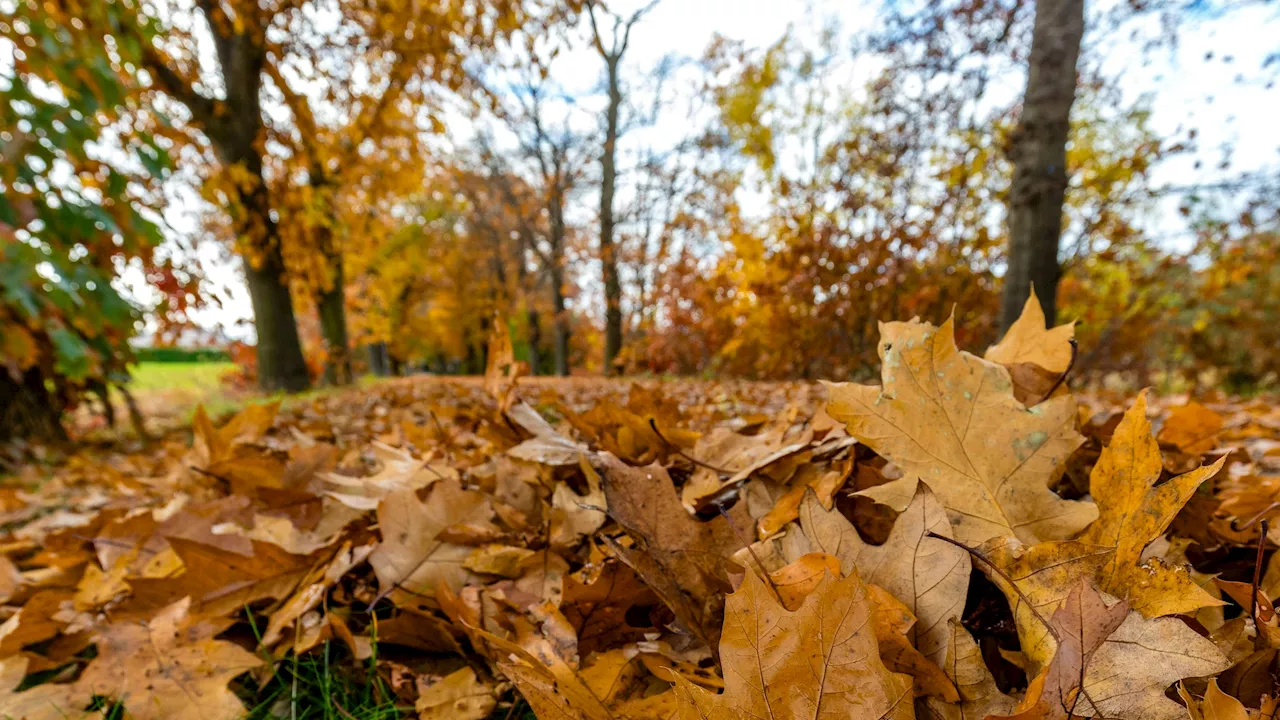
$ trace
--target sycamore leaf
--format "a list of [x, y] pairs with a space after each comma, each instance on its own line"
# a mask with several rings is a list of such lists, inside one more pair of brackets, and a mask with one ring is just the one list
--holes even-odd
[[710, 647], [717, 648], [722, 616], [722, 596], [729, 586], [729, 571], [734, 566], [729, 556], [744, 544], [742, 533], [750, 531], [751, 525], [740, 502], [727, 517], [719, 517], [700, 523], [685, 510], [665, 469], [658, 465], [635, 469], [605, 452], [597, 457], [611, 516], [637, 543], [637, 547], [627, 547], [613, 541], [613, 551], [636, 572], [672, 610], [681, 624]]
[[1063, 393], [1028, 409], [1015, 399], [1007, 369], [956, 348], [952, 318], [938, 328], [918, 321], [881, 324], [882, 388], [844, 383], [829, 385], [828, 413], [847, 424], [848, 433], [903, 469], [907, 476], [896, 482], [913, 483], [918, 476], [937, 494], [950, 517], [957, 539], [972, 545], [995, 537], [1014, 536], [1027, 543], [1071, 537], [1097, 516], [1093, 503], [1064, 500], [1047, 487], [1059, 477], [1068, 456], [1083, 440], [1074, 429], [1076, 410], [1074, 399]]
[[1143, 391], [1116, 428], [1109, 444], [1103, 451], [1090, 477], [1090, 488], [1099, 510], [1099, 517], [1079, 538], [1082, 542], [1115, 548], [1114, 554], [1100, 570], [1100, 589], [1128, 600], [1132, 608], [1149, 617], [1173, 614], [1190, 614], [1201, 608], [1222, 604], [1202, 590], [1185, 568], [1173, 567], [1157, 561], [1140, 562], [1144, 548], [1163, 533], [1197, 488], [1220, 470], [1225, 458], [1156, 486], [1162, 467], [1159, 449], [1147, 418], [1147, 392]]
[[684, 718], [722, 718], [737, 717], [814, 719], [831, 717], [914, 718], [910, 678], [890, 672], [881, 661], [872, 624], [872, 608], [865, 585], [855, 573], [839, 581], [828, 574], [795, 613], [787, 610], [779, 604], [772, 591], [754, 572], [748, 572], [739, 588], [727, 598], [720, 654], [725, 672], [725, 692], [716, 696], [676, 675], [676, 684]]
[[398, 490], [387, 495], [378, 506], [378, 519], [383, 541], [369, 558], [378, 578], [381, 598], [390, 595], [397, 604], [434, 601], [436, 587], [443, 582], [456, 592], [471, 575], [464, 565], [473, 548], [445, 542], [439, 535], [448, 527], [456, 523], [486, 523], [493, 515], [487, 496], [480, 493], [463, 490], [458, 482], [449, 480], [433, 484], [426, 500], [420, 500], [414, 490]]
[[950, 703], [935, 697], [927, 698], [925, 707], [932, 717], [942, 720], [966, 720], [1011, 712], [1017, 704], [1014, 699], [1001, 693], [983, 658], [979, 647], [967, 630], [955, 618], [948, 622], [949, 635], [944, 670], [956, 686], [960, 699], [958, 703]]
[[129, 717], [135, 720], [199, 720], [240, 717], [246, 711], [241, 701], [227, 685], [233, 678], [261, 665], [261, 660], [236, 644], [213, 639], [226, 624], [189, 620], [190, 600], [182, 600], [162, 610], [145, 624], [129, 621], [111, 624], [97, 634], [98, 655], [88, 666], [76, 684], [83, 691], [117, 700], [123, 704]]
[[1073, 587], [1065, 600], [1047, 622], [1058, 641], [1057, 649], [1051, 662], [1031, 683], [1016, 715], [1008, 716], [1020, 720], [1066, 720], [1077, 715], [1077, 707], [1089, 707], [1087, 690], [1082, 691], [1086, 684], [1086, 674], [1094, 655], [1106, 640], [1124, 621], [1128, 614], [1128, 605], [1123, 600], [1108, 605], [1096, 588], [1082, 579]]
[[1024, 363], [1034, 364], [1052, 373], [1059, 374], [1066, 372], [1070, 365], [1072, 357], [1071, 341], [1074, 336], [1074, 322], [1047, 329], [1045, 315], [1033, 287], [1020, 315], [999, 343], [990, 347], [984, 355], [986, 360], [1008, 366]]

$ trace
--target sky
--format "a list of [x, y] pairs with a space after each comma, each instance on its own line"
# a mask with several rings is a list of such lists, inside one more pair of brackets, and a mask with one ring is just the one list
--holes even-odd
[[[1155, 187], [1212, 184], [1239, 172], [1264, 171], [1280, 167], [1280, 82], [1280, 66], [1261, 70], [1268, 55], [1280, 51], [1280, 10], [1273, 5], [1241, 8], [1227, 17], [1187, 23], [1175, 48], [1143, 54], [1124, 36], [1099, 46], [1104, 72], [1117, 78], [1127, 101], [1149, 93], [1152, 99], [1152, 126], [1161, 136], [1177, 136], [1193, 125], [1198, 131], [1199, 151], [1161, 163], [1152, 174]], [[846, 36], [867, 30], [877, 19], [871, 2], [820, 0], [661, 0], [632, 31], [623, 78], [640, 85], [665, 56], [699, 58], [716, 33], [754, 47], [767, 47], [790, 29], [799, 37], [814, 35], [828, 17], [837, 20]], [[193, 316], [197, 323], [236, 338], [252, 338], [251, 308], [238, 261], [211, 243], [203, 243], [199, 255], [216, 302]], [[551, 72], [568, 93], [580, 97], [573, 122], [591, 127], [605, 100], [599, 93], [602, 62], [586, 41], [585, 22], [575, 47], [557, 59]], [[688, 135], [693, 122], [683, 110], [688, 99], [679, 97], [655, 123], [626, 135], [621, 143], [622, 163], [640, 147], [669, 147]], [[1149, 234], [1171, 248], [1185, 249], [1192, 239], [1174, 196], [1162, 201], [1143, 222]], [[183, 179], [169, 183], [170, 205], [165, 218], [173, 234], [198, 235], [200, 204], [197, 192]], [[870, 74], [851, 51], [834, 69], [855, 84]], [[149, 296], [139, 271], [126, 272], [124, 282], [145, 304]], [[582, 197], [574, 210], [584, 222], [593, 219], [595, 198]], [[1025, 82], [1021, 76], [1004, 78], [1004, 91], [1016, 98]], [[618, 0], [611, 5], [625, 17], [646, 2]], [[470, 130], [460, 116], [451, 123], [450, 134], [464, 139]], [[1137, 31], [1159, 33], [1158, 19], [1150, 18]], [[1232, 148], [1230, 169], [1219, 170], [1226, 146]]]

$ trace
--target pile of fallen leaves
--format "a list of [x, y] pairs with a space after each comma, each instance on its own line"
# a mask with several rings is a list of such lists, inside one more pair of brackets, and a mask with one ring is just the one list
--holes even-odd
[[296, 717], [306, 699], [288, 691], [298, 659], [322, 654], [333, 668], [366, 668], [387, 703], [423, 719], [537, 718], [584, 720], [672, 718], [1246, 718], [1275, 716], [1280, 554], [1272, 554], [1266, 523], [1280, 508], [1280, 411], [1260, 402], [1153, 405], [1144, 392], [1126, 406], [1094, 395], [1085, 407], [1063, 382], [1075, 355], [1071, 326], [1047, 329], [1033, 301], [1006, 338], [979, 357], [957, 349], [951, 323], [896, 322], [881, 327], [882, 386], [527, 381], [499, 337], [484, 382], [412, 380], [288, 407], [252, 406], [219, 427], [198, 412], [190, 443], [162, 443], [139, 455], [81, 454], [37, 487], [0, 489], [0, 717], [39, 719], [106, 713], [143, 718]]

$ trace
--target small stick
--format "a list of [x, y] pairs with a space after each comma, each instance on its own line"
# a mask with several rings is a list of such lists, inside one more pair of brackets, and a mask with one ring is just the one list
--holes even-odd
[[1257, 614], [1258, 594], [1262, 568], [1262, 563], [1269, 522], [1266, 518], [1260, 521], [1261, 534], [1258, 543], [1254, 570], [1251, 587], [1251, 603], [1250, 614], [1255, 624], [1255, 629], [1260, 627]]
[[733, 476], [734, 472], [726, 469], [717, 467], [699, 460], [687, 454], [677, 445], [666, 438], [658, 428], [655, 419], [651, 417], [649, 420], [649, 425], [658, 438], [677, 454], [697, 466], [706, 468], [722, 475]]
[[1071, 348], [1071, 355], [1068, 366], [1049, 390], [1040, 400], [1042, 402], [1051, 397], [1056, 391], [1067, 379], [1075, 365], [1078, 355], [1078, 343], [1073, 337], [1069, 341]]
[[716, 508], [738, 538], [744, 545], [756, 563], [763, 578], [771, 588], [780, 605], [786, 606], [781, 597], [780, 591], [759, 557], [750, 543], [746, 541], [745, 537], [721, 505], [715, 505]]

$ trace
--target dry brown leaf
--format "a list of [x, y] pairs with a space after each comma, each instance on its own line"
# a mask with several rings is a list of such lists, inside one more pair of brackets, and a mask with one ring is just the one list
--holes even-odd
[[588, 491], [586, 495], [579, 495], [565, 483], [558, 483], [552, 493], [551, 509], [549, 515], [551, 545], [555, 548], [567, 548], [573, 546], [602, 526], [607, 518], [607, 500], [602, 488], [599, 475], [586, 460], [585, 456], [581, 456], [579, 462], [585, 477]]
[[1053, 656], [1057, 644], [1042, 620], [1051, 617], [1081, 580], [1092, 579], [1113, 554], [1113, 549], [1076, 542], [1048, 542], [1027, 548], [1011, 537], [991, 541], [977, 549], [979, 554], [999, 570], [994, 570], [984, 562], [975, 563], [1004, 593], [1013, 612], [1022, 650], [1035, 670], [1041, 669]]
[[494, 312], [487, 353], [487, 362], [484, 380], [485, 389], [498, 403], [500, 411], [507, 411], [517, 400], [516, 388], [519, 378], [528, 373], [528, 364], [516, 360], [507, 322], [500, 312]]
[[927, 698], [925, 707], [930, 716], [942, 720], [966, 720], [1010, 713], [1016, 705], [1015, 699], [1001, 693], [984, 661], [979, 647], [967, 630], [955, 618], [948, 622], [949, 635], [944, 670], [956, 686], [960, 699], [958, 703], [951, 703], [936, 697]]
[[811, 553], [803, 556], [785, 567], [770, 573], [771, 586], [777, 591], [778, 598], [784, 608], [790, 611], [797, 611], [804, 600], [820, 583], [827, 574], [837, 577], [841, 576], [840, 559], [824, 553]]
[[482, 720], [490, 715], [496, 706], [496, 699], [493, 685], [479, 681], [474, 671], [468, 667], [456, 671], [430, 684], [418, 681], [418, 697], [414, 706], [420, 720]]
[[1046, 319], [1033, 287], [1020, 315], [998, 344], [989, 347], [984, 356], [986, 360], [1008, 366], [1024, 363], [1034, 364], [1052, 373], [1060, 375], [1068, 370], [1072, 360], [1071, 341], [1074, 337], [1074, 321], [1051, 328], [1046, 328]]
[[0, 660], [0, 717], [11, 718], [15, 720], [74, 720], [91, 715], [83, 709], [88, 707], [93, 696], [83, 688], [76, 685], [42, 684], [20, 692], [15, 692], [26, 676], [29, 663], [27, 656], [14, 655]]
[[172, 536], [168, 542], [182, 562], [184, 569], [177, 577], [128, 579], [134, 596], [122, 607], [131, 614], [147, 613], [168, 606], [184, 597], [190, 597], [199, 613], [218, 615], [237, 610], [264, 598], [282, 599], [290, 594], [310, 567], [310, 558], [291, 554], [270, 543], [252, 541], [249, 555]]
[[[927, 487], [920, 484], [909, 507], [897, 519], [884, 544], [876, 546], [866, 543], [847, 519], [836, 510], [824, 510], [816, 497], [810, 493], [801, 505], [799, 516], [801, 533], [790, 534], [782, 540], [784, 561], [794, 562], [800, 554], [812, 552], [826, 553], [839, 558], [841, 573], [848, 574], [855, 571], [867, 582], [884, 588], [901, 601], [917, 621], [908, 636], [918, 650], [938, 665], [944, 660], [949, 634], [946, 622], [960, 614], [964, 607], [971, 568], [970, 558], [963, 549], [927, 535], [931, 532], [946, 537], [951, 537], [951, 529], [944, 511]], [[745, 565], [751, 557], [740, 552], [736, 557]]]
[[144, 624], [128, 621], [111, 624], [97, 634], [98, 656], [90, 663], [76, 684], [78, 689], [91, 694], [118, 699], [133, 720], [199, 720], [240, 717], [245, 711], [243, 703], [227, 685], [233, 678], [263, 664], [259, 658], [235, 644], [214, 639], [222, 624], [191, 620], [188, 615], [190, 600], [182, 600], [162, 610]]
[[1064, 601], [1047, 621], [1057, 641], [1057, 649], [1051, 662], [1029, 685], [1025, 699], [1018, 705], [1016, 714], [1009, 717], [1019, 720], [1064, 720], [1077, 716], [1088, 717], [1093, 701], [1088, 689], [1087, 673], [1095, 654], [1111, 634], [1125, 621], [1129, 610], [1124, 600], [1107, 605], [1101, 593], [1083, 578], [1074, 585]]
[[840, 580], [827, 575], [796, 613], [782, 607], [766, 584], [753, 573], [748, 573], [739, 588], [727, 598], [725, 624], [719, 652], [725, 669], [725, 693], [716, 696], [678, 676], [676, 688], [684, 707], [682, 717], [695, 718], [761, 717], [794, 718], [845, 717], [914, 718], [910, 678], [890, 672], [880, 660], [872, 623], [872, 610], [866, 587], [855, 574]]
[[751, 527], [739, 503], [728, 516], [701, 523], [685, 510], [665, 469], [657, 465], [640, 468], [629, 467], [610, 454], [600, 454], [598, 460], [610, 515], [638, 544], [635, 548], [612, 543], [614, 552], [635, 571], [674, 612], [678, 621], [690, 632], [713, 648], [718, 646], [722, 616], [723, 593], [729, 588], [729, 574], [733, 564], [729, 558], [744, 542], [742, 533]]
[[1145, 547], [1162, 534], [1198, 487], [1221, 469], [1225, 458], [1157, 485], [1162, 469], [1160, 453], [1147, 418], [1147, 394], [1144, 390], [1124, 416], [1101, 455], [1090, 477], [1090, 487], [1100, 515], [1079, 538], [1081, 542], [1115, 548], [1114, 554], [1099, 571], [1099, 585], [1102, 590], [1128, 600], [1131, 607], [1147, 617], [1193, 613], [1202, 608], [1220, 605], [1220, 601], [1200, 588], [1186, 568], [1167, 565], [1157, 560], [1140, 561]]
[[1076, 409], [1074, 400], [1064, 393], [1028, 409], [1015, 399], [1007, 369], [956, 348], [952, 318], [938, 328], [918, 321], [881, 324], [882, 387], [841, 384], [829, 385], [828, 413], [847, 424], [848, 433], [903, 469], [907, 475], [897, 483], [914, 483], [917, 476], [932, 488], [948, 512], [957, 539], [972, 545], [997, 537], [1013, 536], [1027, 543], [1069, 538], [1097, 517], [1097, 509], [1089, 502], [1064, 500], [1047, 487], [1058, 479], [1070, 453], [1083, 441], [1074, 428]]
[[1191, 720], [1250, 720], [1257, 717], [1259, 713], [1250, 713], [1241, 702], [1223, 692], [1215, 679], [1210, 679], [1204, 697], [1199, 700], [1189, 692], [1183, 682], [1178, 685], [1178, 693], [1185, 703]]
[[487, 523], [493, 512], [486, 496], [481, 493], [463, 490], [456, 481], [448, 480], [433, 485], [426, 500], [420, 500], [414, 490], [400, 490], [387, 495], [378, 506], [378, 519], [383, 541], [369, 558], [378, 578], [381, 597], [390, 596], [397, 604], [434, 603], [436, 586], [447, 583], [455, 592], [471, 577], [464, 563], [474, 550], [469, 547], [447, 543], [439, 537], [446, 528], [456, 523]]
[[1202, 455], [1216, 448], [1218, 437], [1224, 428], [1225, 419], [1214, 411], [1198, 403], [1191, 402], [1183, 406], [1172, 408], [1160, 431], [1158, 438], [1161, 443], [1171, 446], [1177, 450], [1190, 455]]
[[353, 548], [349, 542], [342, 546], [329, 562], [314, 569], [299, 584], [297, 591], [269, 616], [267, 625], [259, 645], [267, 648], [278, 642], [285, 628], [293, 624], [307, 612], [319, 606], [328, 590], [356, 566], [364, 562], [375, 549], [372, 544]]

